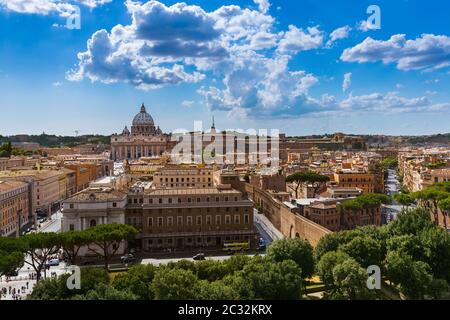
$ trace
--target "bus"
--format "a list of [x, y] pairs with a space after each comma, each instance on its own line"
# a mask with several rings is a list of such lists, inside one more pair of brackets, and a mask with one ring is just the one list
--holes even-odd
[[243, 251], [249, 250], [250, 248], [250, 246], [248, 242], [234, 242], [232, 243], [224, 243], [223, 250], [229, 253]]

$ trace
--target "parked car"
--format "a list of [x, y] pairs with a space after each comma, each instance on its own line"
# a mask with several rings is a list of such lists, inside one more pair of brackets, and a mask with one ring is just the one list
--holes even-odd
[[205, 260], [205, 254], [203, 253], [200, 253], [196, 254], [194, 257], [193, 255], [193, 260]]
[[136, 259], [133, 254], [127, 254], [123, 256], [122, 255], [120, 259], [122, 263], [131, 263], [135, 261]]
[[18, 276], [18, 271], [11, 271], [9, 272], [8, 272], [4, 275], [7, 277], [13, 277]]
[[50, 267], [51, 266], [59, 266], [60, 262], [60, 260], [58, 259], [50, 259], [50, 260], [46, 262], [46, 266]]

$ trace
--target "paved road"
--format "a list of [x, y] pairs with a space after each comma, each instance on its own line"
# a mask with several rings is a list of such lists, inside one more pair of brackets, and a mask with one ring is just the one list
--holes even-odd
[[59, 232], [61, 231], [62, 213], [58, 211], [52, 215], [50, 219], [44, 222], [38, 230], [38, 232]]
[[283, 238], [283, 236], [279, 230], [275, 228], [271, 222], [262, 214], [259, 213], [257, 209], [254, 209], [254, 222], [257, 229], [263, 239], [265, 240], [267, 245], [268, 245], [275, 240], [278, 240]]

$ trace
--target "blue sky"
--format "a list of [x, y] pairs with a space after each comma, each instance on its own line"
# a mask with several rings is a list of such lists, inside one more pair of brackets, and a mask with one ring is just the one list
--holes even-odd
[[[82, 134], [95, 133], [108, 134], [121, 131], [131, 120], [143, 100], [158, 125], [166, 132], [179, 128], [192, 129], [194, 120], [203, 120], [208, 127], [214, 114], [217, 128], [275, 128], [292, 135], [331, 133], [427, 134], [450, 132], [450, 22], [448, 18], [450, 4], [436, 0], [357, 1], [275, 0], [220, 1], [214, 0], [188, 1], [184, 4], [173, 1], [74, 0], [0, 0], [0, 135], [49, 133], [71, 135], [77, 130]], [[367, 6], [377, 4], [381, 11], [381, 29], [367, 29]], [[77, 5], [81, 11], [81, 29], [67, 29], [65, 23]]]

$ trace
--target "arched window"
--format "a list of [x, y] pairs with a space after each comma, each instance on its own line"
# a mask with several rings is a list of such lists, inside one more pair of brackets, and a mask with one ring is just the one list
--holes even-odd
[[90, 222], [90, 227], [95, 227], [96, 225], [97, 224], [95, 219], [92, 219]]

